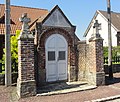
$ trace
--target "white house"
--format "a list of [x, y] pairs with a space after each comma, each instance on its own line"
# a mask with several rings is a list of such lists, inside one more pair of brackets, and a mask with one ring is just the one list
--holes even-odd
[[[90, 38], [94, 31], [93, 32], [93, 28], [95, 20], [98, 20], [99, 23], [101, 23], [101, 30], [98, 32], [100, 33], [102, 38], [104, 39], [103, 44], [103, 46], [108, 46], [108, 27], [107, 12], [105, 11], [97, 10], [89, 25], [86, 30], [84, 34], [84, 37], [86, 37], [87, 44], [89, 39]], [[111, 27], [112, 41], [112, 46], [119, 46], [120, 44], [120, 13], [112, 12], [111, 13]]]

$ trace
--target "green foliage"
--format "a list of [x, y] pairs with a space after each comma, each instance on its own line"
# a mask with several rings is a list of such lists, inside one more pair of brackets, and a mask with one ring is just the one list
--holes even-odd
[[[15, 62], [18, 63], [18, 39], [17, 41], [19, 34], [20, 36], [20, 30], [16, 30], [16, 35], [15, 36], [11, 36], [11, 56], [12, 66], [11, 64], [12, 68], [15, 68], [14, 65]], [[3, 55], [2, 60], [0, 60], [0, 63], [1, 61], [3, 65], [5, 65], [5, 47], [3, 50], [4, 54]], [[6, 66], [1, 66], [3, 67], [2, 69], [6, 68], [5, 67]]]
[[20, 36], [20, 31], [18, 30], [17, 29], [16, 34], [15, 36], [11, 36], [11, 60], [14, 62], [18, 63], [18, 39], [17, 41], [19, 34]]
[[[120, 56], [120, 46], [116, 46], [118, 47], [112, 47], [112, 57]], [[108, 47], [104, 47], [103, 49], [104, 55], [104, 57], [108, 57]]]
[[103, 53], [104, 57], [108, 57], [108, 47], [103, 47]]

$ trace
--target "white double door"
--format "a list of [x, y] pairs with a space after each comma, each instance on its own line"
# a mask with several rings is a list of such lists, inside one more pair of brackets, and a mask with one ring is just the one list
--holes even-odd
[[67, 52], [68, 45], [66, 40], [62, 35], [58, 34], [54, 34], [50, 36], [47, 40], [45, 45], [46, 55], [46, 81], [49, 82], [61, 80], [66, 80], [67, 78], [67, 56], [68, 50]]

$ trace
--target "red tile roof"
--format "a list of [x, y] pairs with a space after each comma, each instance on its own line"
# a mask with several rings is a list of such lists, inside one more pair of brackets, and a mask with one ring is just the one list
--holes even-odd
[[[30, 24], [32, 24], [32, 22], [33, 22], [40, 17], [44, 16], [44, 15], [48, 14], [48, 10], [45, 9], [33, 8], [28, 7], [16, 6], [11, 5], [10, 10], [11, 8], [11, 34], [15, 34], [16, 32], [16, 30], [21, 30], [21, 25], [22, 25], [20, 21], [19, 20], [19, 19], [23, 13], [27, 13], [29, 18], [31, 18], [31, 23]], [[5, 8], [4, 4], [0, 4], [0, 34], [5, 34], [4, 28], [5, 30], [5, 23], [4, 25], [5, 20], [4, 22], [4, 17], [5, 13], [4, 15], [5, 9]]]

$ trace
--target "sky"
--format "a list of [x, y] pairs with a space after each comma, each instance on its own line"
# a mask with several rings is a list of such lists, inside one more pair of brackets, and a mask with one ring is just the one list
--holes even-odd
[[[76, 26], [76, 35], [82, 40], [86, 38], [83, 38], [84, 33], [88, 26], [90, 22], [96, 11], [97, 10], [102, 10], [106, 11], [107, 9], [107, 0], [10, 0], [11, 5], [24, 6], [28, 7], [39, 8], [48, 9], [49, 11], [56, 5], [58, 5], [62, 10], [66, 16], [70, 21], [72, 24]], [[111, 0], [111, 10], [115, 12], [120, 12], [120, 0]], [[5, 4], [5, 0], [0, 0], [0, 4]]]

